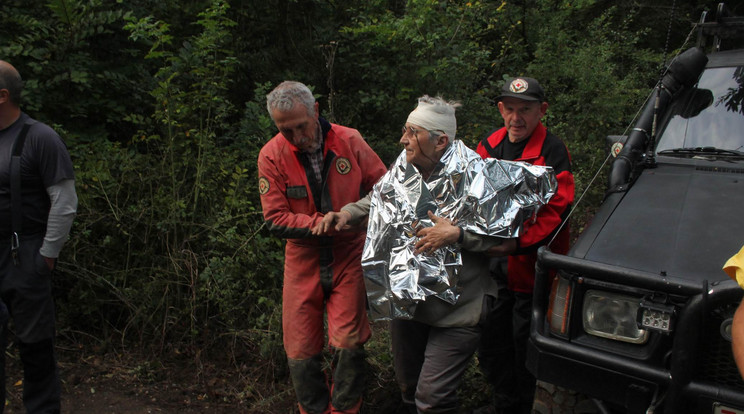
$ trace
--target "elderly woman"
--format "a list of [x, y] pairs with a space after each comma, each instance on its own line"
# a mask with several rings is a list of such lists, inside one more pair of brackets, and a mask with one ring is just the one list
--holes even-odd
[[[481, 319], [485, 309], [494, 299], [496, 287], [489, 273], [489, 255], [503, 255], [516, 248], [513, 240], [472, 233], [454, 225], [450, 220], [434, 215], [434, 211], [427, 211], [428, 217], [434, 225], [418, 229], [415, 250], [417, 254], [430, 254], [443, 247], [457, 244], [462, 256], [462, 266], [458, 273], [457, 289], [459, 296], [454, 304], [434, 297], [418, 303], [411, 319], [392, 319], [390, 327], [396, 377], [401, 390], [403, 401], [411, 412], [457, 413], [459, 406], [457, 392], [462, 376], [479, 344]], [[456, 133], [455, 109], [459, 104], [427, 96], [418, 99], [418, 106], [410, 113], [399, 142], [404, 146], [406, 164], [415, 168], [424, 182], [435, 179], [443, 165], [441, 161], [454, 141]], [[338, 212], [327, 213], [319, 225], [312, 230], [316, 234], [325, 234], [343, 230], [346, 226], [362, 221], [370, 212], [370, 196], [347, 205]]]

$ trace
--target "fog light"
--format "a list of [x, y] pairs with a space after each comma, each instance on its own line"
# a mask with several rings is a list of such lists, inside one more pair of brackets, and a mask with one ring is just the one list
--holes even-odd
[[583, 320], [583, 327], [587, 333], [597, 336], [630, 343], [639, 344], [645, 343], [648, 339], [649, 334], [647, 330], [639, 328], [636, 321], [640, 307], [640, 299], [624, 295], [595, 290], [588, 290], [584, 297]]
[[655, 330], [667, 334], [672, 332], [674, 319], [675, 308], [672, 306], [654, 302], [646, 299], [641, 302], [641, 308], [638, 315], [638, 322], [641, 328]]

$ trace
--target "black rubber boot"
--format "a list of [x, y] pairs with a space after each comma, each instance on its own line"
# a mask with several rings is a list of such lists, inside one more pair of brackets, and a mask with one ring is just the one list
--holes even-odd
[[348, 410], [358, 403], [362, 397], [364, 388], [365, 366], [365, 351], [362, 347], [354, 349], [336, 349], [334, 356], [333, 391], [332, 400], [332, 404], [335, 409], [344, 410]]
[[325, 413], [329, 405], [329, 392], [327, 382], [325, 376], [322, 371], [322, 355], [318, 354], [310, 358], [302, 360], [297, 360], [288, 358], [288, 362], [290, 373], [299, 404], [309, 414], [320, 414]]

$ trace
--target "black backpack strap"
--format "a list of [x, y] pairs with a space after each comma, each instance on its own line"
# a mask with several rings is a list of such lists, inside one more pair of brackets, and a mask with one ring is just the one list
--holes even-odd
[[31, 126], [35, 121], [28, 119], [24, 125], [15, 140], [11, 151], [10, 170], [11, 219], [12, 232], [11, 247], [11, 252], [15, 265], [19, 264], [18, 254], [19, 242], [19, 237], [22, 227], [22, 212], [21, 189], [21, 158], [27, 134]]

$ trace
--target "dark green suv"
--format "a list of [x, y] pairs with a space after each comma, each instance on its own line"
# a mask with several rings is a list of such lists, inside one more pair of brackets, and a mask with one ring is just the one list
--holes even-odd
[[[721, 270], [724, 263], [744, 245], [744, 48], [740, 42], [744, 21], [741, 17], [727, 16], [722, 4], [713, 20], [704, 15], [698, 25], [699, 44], [676, 57], [649, 98], [629, 135], [609, 137], [615, 158], [611, 168], [607, 195], [592, 221], [566, 256], [541, 249], [537, 269], [531, 335], [528, 350], [528, 367], [540, 382], [535, 408], [545, 413], [579, 396], [587, 396], [595, 411], [631, 413], [691, 413], [744, 414], [744, 384], [732, 358], [730, 333], [733, 314], [742, 297], [742, 289]], [[724, 51], [726, 43], [741, 47]]]

